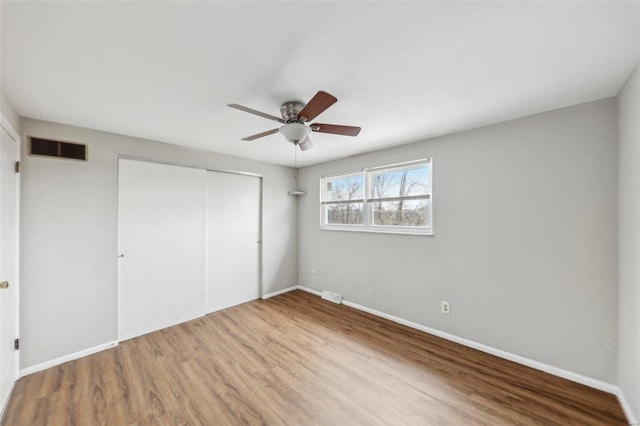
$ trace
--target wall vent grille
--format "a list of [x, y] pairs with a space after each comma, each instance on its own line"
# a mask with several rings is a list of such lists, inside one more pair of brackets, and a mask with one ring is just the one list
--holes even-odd
[[34, 137], [29, 137], [29, 147], [28, 154], [34, 156], [41, 156], [76, 160], [87, 161], [87, 146], [84, 144], [71, 143]]

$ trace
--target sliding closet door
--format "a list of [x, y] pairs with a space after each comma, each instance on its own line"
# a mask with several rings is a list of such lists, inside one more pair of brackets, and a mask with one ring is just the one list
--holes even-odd
[[179, 323], [204, 315], [205, 282], [206, 192], [206, 170], [121, 159], [119, 165], [119, 339], [124, 340]]
[[207, 175], [207, 284], [206, 311], [211, 312], [260, 298], [260, 222], [261, 182], [260, 177], [210, 171]]

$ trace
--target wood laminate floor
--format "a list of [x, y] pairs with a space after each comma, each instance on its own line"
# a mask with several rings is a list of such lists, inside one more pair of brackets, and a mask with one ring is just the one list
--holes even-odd
[[405, 424], [442, 425], [504, 424], [585, 425], [626, 424], [615, 397], [343, 306], [333, 304], [301, 291], [294, 291], [265, 301], [259, 300], [214, 313], [202, 318], [123, 342], [117, 347], [22, 378], [16, 383], [2, 425], [169, 425], [198, 424], [203, 425], [248, 424], [401, 425]]

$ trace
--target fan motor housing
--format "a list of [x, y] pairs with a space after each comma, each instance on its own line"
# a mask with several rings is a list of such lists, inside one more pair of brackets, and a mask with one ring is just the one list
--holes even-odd
[[297, 114], [304, 108], [305, 104], [301, 102], [297, 101], [289, 101], [282, 104], [280, 110], [282, 117], [287, 123], [292, 122], [298, 122]]

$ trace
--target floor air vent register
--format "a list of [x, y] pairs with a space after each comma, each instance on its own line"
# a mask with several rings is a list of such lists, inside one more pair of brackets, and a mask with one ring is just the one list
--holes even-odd
[[323, 290], [321, 298], [337, 304], [341, 304], [342, 302], [342, 295], [337, 294], [329, 291]]

